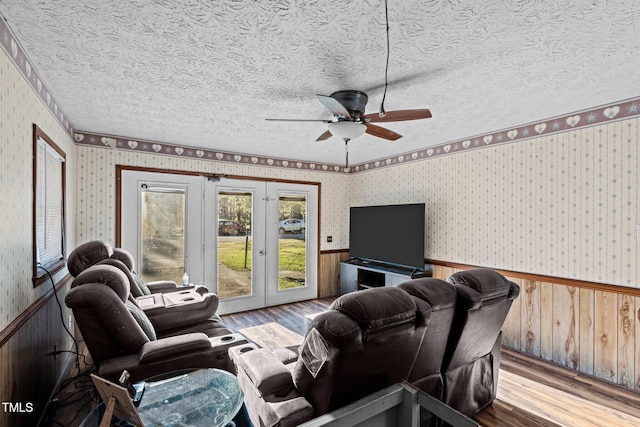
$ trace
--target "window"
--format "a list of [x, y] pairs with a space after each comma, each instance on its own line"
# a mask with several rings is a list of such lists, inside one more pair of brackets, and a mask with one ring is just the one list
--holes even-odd
[[33, 283], [36, 287], [47, 280], [47, 272], [53, 273], [63, 268], [65, 249], [64, 241], [65, 233], [65, 153], [34, 123], [33, 128], [33, 255], [34, 262], [33, 273]]
[[185, 237], [186, 219], [185, 215], [187, 195], [186, 188], [175, 188], [142, 184], [141, 189], [141, 231], [142, 239], [141, 252], [142, 264], [139, 268], [141, 277], [145, 282], [160, 280], [172, 280], [178, 283], [182, 283], [182, 276], [185, 271]]

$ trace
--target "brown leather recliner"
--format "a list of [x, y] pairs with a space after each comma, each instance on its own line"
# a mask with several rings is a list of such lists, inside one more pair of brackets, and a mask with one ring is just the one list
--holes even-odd
[[168, 372], [184, 369], [216, 367], [229, 370], [228, 348], [248, 342], [241, 335], [231, 334], [211, 338], [203, 333], [190, 333], [158, 339], [155, 329], [144, 313], [134, 304], [127, 304], [129, 295], [129, 281], [123, 271], [113, 265], [96, 265], [83, 271], [75, 278], [65, 299], [65, 303], [72, 311], [90, 354], [101, 375], [116, 382], [124, 369], [130, 373], [133, 382]]
[[336, 409], [390, 385], [406, 380], [409, 376], [415, 361], [427, 327], [431, 310], [427, 303], [417, 307], [414, 299], [401, 289], [388, 287], [371, 289], [345, 295], [334, 301], [329, 310], [314, 318], [297, 357], [295, 352], [284, 350], [255, 349], [247, 352], [242, 346], [230, 350], [231, 357], [237, 368], [239, 381], [245, 394], [245, 402], [252, 419], [262, 426], [293, 426]]
[[456, 309], [457, 293], [453, 285], [444, 281], [434, 278], [420, 278], [401, 283], [398, 287], [406, 292], [414, 298], [417, 305], [428, 305], [430, 309], [429, 323], [415, 363], [407, 380], [417, 388], [438, 399], [442, 399], [443, 387], [443, 380], [441, 371], [443, 359]]
[[442, 401], [467, 416], [472, 416], [491, 404], [496, 397], [501, 349], [501, 329], [513, 302], [519, 295], [520, 287], [495, 271], [484, 268], [455, 273], [446, 280], [455, 287], [458, 294], [456, 312], [452, 326], [443, 365], [444, 392]]
[[187, 286], [178, 286], [175, 281], [167, 280], [161, 280], [149, 282], [144, 282], [135, 272], [135, 261], [133, 255], [128, 251], [122, 248], [113, 248], [113, 253], [110, 258], [116, 259], [124, 263], [132, 273], [135, 280], [131, 287], [131, 294], [136, 298], [148, 296], [154, 294], [160, 294], [169, 293], [187, 290], [194, 290], [201, 294], [205, 294], [209, 293], [208, 289], [204, 286], [191, 284]]
[[[191, 289], [163, 294], [154, 294], [136, 298], [130, 293], [126, 304], [133, 304], [143, 311], [150, 321], [159, 337], [164, 337], [193, 332], [202, 332], [211, 337], [230, 334], [232, 332], [225, 327], [216, 311], [218, 307], [218, 299], [216, 295], [210, 294], [201, 295]], [[111, 265], [117, 267], [126, 275], [131, 289], [136, 286], [134, 275], [125, 264], [115, 258], [108, 258], [95, 265]]]
[[150, 320], [158, 335], [162, 337], [194, 332], [202, 332], [210, 336], [219, 336], [231, 333], [223, 324], [220, 318], [216, 313], [219, 303], [218, 295], [207, 293], [200, 293], [191, 288], [177, 287], [176, 282], [167, 281], [145, 284], [134, 272], [135, 266], [133, 256], [126, 250], [119, 248], [113, 248], [108, 242], [96, 240], [87, 242], [77, 247], [70, 255], [68, 259], [68, 269], [74, 277], [90, 267], [99, 264], [107, 264], [115, 266], [122, 270], [128, 277], [130, 288], [129, 300], [140, 307]]
[[131, 293], [134, 297], [138, 297], [152, 294], [182, 291], [186, 289], [196, 290], [200, 294], [208, 293], [207, 287], [199, 285], [191, 285], [187, 287], [178, 286], [175, 281], [165, 280], [156, 281], [145, 283], [135, 272], [135, 261], [131, 253], [122, 248], [115, 248], [108, 242], [100, 240], [92, 240], [84, 243], [75, 248], [68, 257], [67, 266], [70, 274], [75, 278], [79, 273], [105, 259], [112, 258], [116, 259], [124, 263], [134, 275], [135, 283], [132, 284]]

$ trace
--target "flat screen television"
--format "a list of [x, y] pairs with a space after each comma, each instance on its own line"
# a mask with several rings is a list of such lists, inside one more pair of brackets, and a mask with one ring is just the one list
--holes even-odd
[[406, 267], [412, 267], [422, 270], [424, 266], [425, 203], [415, 204], [389, 205], [350, 207], [350, 227], [349, 250], [351, 257], [365, 261], [383, 263]]

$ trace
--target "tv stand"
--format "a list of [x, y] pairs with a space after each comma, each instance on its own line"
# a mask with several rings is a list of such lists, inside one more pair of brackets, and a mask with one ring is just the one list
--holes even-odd
[[432, 273], [414, 268], [402, 267], [380, 263], [356, 259], [352, 259], [340, 263], [340, 295], [355, 291], [376, 287], [394, 286], [417, 277], [430, 277]]

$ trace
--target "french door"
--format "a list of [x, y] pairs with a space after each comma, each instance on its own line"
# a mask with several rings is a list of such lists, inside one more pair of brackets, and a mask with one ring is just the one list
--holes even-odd
[[165, 174], [124, 170], [122, 174], [121, 185], [121, 246], [131, 252], [135, 259], [136, 271], [145, 282], [160, 280], [172, 280], [181, 284], [183, 273], [187, 272], [191, 283], [203, 283], [205, 278], [201, 266], [203, 262], [203, 236], [199, 231], [201, 222], [203, 182], [202, 177], [194, 176]]
[[315, 185], [228, 179], [212, 180], [202, 177], [131, 171], [122, 172], [122, 234], [121, 238], [122, 246], [132, 252], [139, 266], [139, 272], [146, 281], [162, 279], [179, 280], [184, 272], [188, 272], [192, 283], [204, 284], [221, 299], [219, 313], [229, 313], [317, 297], [317, 226], [318, 220], [317, 189]]

